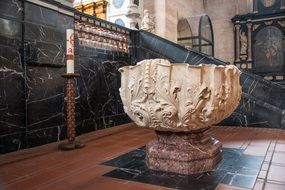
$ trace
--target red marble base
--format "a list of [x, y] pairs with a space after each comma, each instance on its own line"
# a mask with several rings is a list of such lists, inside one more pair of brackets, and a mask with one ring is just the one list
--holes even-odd
[[184, 132], [166, 132], [156, 131], [157, 136], [159, 140], [151, 141], [146, 145], [147, 161], [148, 166], [150, 169], [164, 171], [173, 172], [183, 174], [187, 174], [200, 173], [213, 170], [222, 158], [221, 153], [222, 144], [218, 141], [211, 137], [208, 129], [201, 131], [188, 133]]

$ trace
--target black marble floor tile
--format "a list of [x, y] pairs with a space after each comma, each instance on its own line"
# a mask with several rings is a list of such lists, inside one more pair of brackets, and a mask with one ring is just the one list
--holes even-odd
[[145, 152], [145, 146], [137, 149], [105, 162], [102, 164], [115, 167], [117, 168], [108, 173], [104, 174], [104, 176], [145, 183], [171, 188], [179, 189], [214, 190], [220, 182], [229, 185], [247, 188], [253, 188], [264, 157], [260, 156], [251, 156], [243, 154], [243, 149], [223, 148], [223, 159], [214, 171], [199, 174], [187, 175], [179, 174], [168, 172], [156, 171], [148, 169], [145, 160], [146, 153]]
[[142, 163], [145, 164], [145, 158], [146, 154], [145, 151], [145, 147], [140, 147], [142, 148], [137, 149], [122, 155], [116, 158], [115, 158], [103, 163], [105, 165], [121, 168], [128, 168], [134, 166], [138, 166]]
[[215, 170], [217, 171], [207, 172], [199, 174], [192, 175], [186, 176], [185, 177], [179, 184], [178, 189], [187, 190], [191, 189], [204, 190], [214, 190], [220, 182], [224, 177], [226, 175], [226, 171], [222, 170]]
[[226, 175], [221, 182], [222, 183], [234, 186], [237, 186], [247, 188], [253, 188], [257, 175], [250, 175], [235, 173], [227, 173]]

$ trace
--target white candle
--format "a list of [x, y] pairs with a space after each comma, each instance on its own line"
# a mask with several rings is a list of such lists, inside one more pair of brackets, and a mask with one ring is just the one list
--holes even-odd
[[72, 29], [67, 29], [66, 32], [66, 59], [67, 69], [67, 73], [74, 73], [74, 30]]

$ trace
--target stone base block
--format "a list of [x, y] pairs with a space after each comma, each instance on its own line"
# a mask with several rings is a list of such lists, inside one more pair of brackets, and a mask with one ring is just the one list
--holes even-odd
[[148, 143], [146, 147], [147, 159], [147, 163], [149, 168], [155, 170], [165, 171], [178, 173], [183, 174], [189, 174], [200, 173], [213, 170], [222, 158], [221, 154], [221, 150], [222, 144], [218, 141], [210, 137], [207, 130], [194, 133], [187, 133], [181, 132], [177, 133], [171, 132], [160, 132], [156, 131], [158, 140], [152, 141]]

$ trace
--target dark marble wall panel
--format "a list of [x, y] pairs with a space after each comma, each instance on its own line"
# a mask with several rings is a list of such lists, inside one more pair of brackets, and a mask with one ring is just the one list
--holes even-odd
[[14, 0], [9, 0], [5, 1], [0, 1], [0, 153], [16, 150], [22, 147], [23, 143], [22, 141], [25, 130], [25, 104], [24, 83], [25, 79], [21, 61], [21, 48], [22, 28], [21, 21], [22, 11], [21, 2]]
[[36, 41], [37, 42], [32, 42], [27, 44], [27, 55], [28, 63], [26, 63], [30, 66], [43, 66], [60, 67], [65, 66], [65, 45], [61, 44], [51, 43]]
[[[73, 26], [68, 24], [65, 28], [64, 30], [60, 29], [58, 25], [58, 27], [52, 27], [44, 25], [39, 25], [38, 23], [32, 22], [26, 22], [25, 25], [25, 39], [33, 42], [35, 41], [53, 43], [62, 44], [66, 42], [65, 39], [65, 29], [69, 28], [73, 28]], [[62, 15], [63, 16], [62, 14], [58, 14], [59, 19]], [[63, 23], [57, 22], [60, 24], [65, 24]]]
[[241, 83], [243, 92], [244, 92], [260, 100], [265, 101], [276, 107], [285, 108], [285, 103], [284, 99], [285, 95], [285, 89], [280, 86], [277, 84], [273, 84], [269, 85], [267, 81], [261, 81], [259, 77], [255, 79], [251, 76], [247, 74], [243, 74], [242, 76], [241, 74]]
[[58, 11], [53, 10], [30, 3], [25, 2], [25, 40], [27, 44], [29, 61], [28, 64], [31, 65], [48, 65], [61, 66], [65, 65], [65, 52], [66, 44], [65, 35], [66, 29], [70, 28], [74, 28], [74, 21], [73, 17], [59, 13]]
[[20, 22], [4, 18], [3, 17], [2, 19], [0, 15], [0, 27], [1, 27], [0, 34], [2, 36], [9, 39], [19, 39], [23, 36], [21, 34], [22, 32], [22, 26]]
[[76, 106], [77, 118], [78, 133], [82, 133], [82, 131], [88, 131], [101, 129], [111, 127], [115, 125], [125, 123], [130, 121], [124, 112], [119, 94], [120, 80], [120, 74], [118, 71], [119, 68], [126, 65], [130, 65], [130, 58], [125, 55], [124, 56], [115, 54], [111, 52], [103, 50], [90, 48], [80, 46], [77, 50], [78, 54], [76, 56], [76, 63], [78, 63], [78, 71], [81, 76], [77, 80], [77, 85], [78, 97]]
[[[1, 104], [0, 112], [1, 116], [0, 131], [0, 153], [14, 150], [20, 148], [26, 148], [55, 141], [65, 136], [65, 130], [63, 130], [65, 121], [64, 106], [64, 88], [65, 80], [61, 76], [65, 71], [65, 30], [68, 28], [73, 28], [74, 17], [62, 14], [57, 11], [45, 8], [25, 1], [9, 0], [0, 2], [0, 64], [1, 89], [0, 87], [1, 100]], [[22, 50], [22, 44], [25, 44], [24, 52]], [[21, 57], [26, 62], [21, 64]], [[25, 3], [25, 9], [21, 6]], [[23, 39], [21, 33], [25, 34]], [[23, 10], [26, 16], [23, 17]], [[19, 21], [24, 20], [23, 24]], [[27, 67], [23, 67], [26, 63]]]
[[29, 148], [45, 144], [62, 140], [66, 137], [66, 129], [64, 125], [59, 125], [55, 127], [42, 128], [37, 130], [33, 130], [27, 131], [25, 135], [25, 139], [26, 143], [25, 148]]
[[[233, 113], [230, 117], [220, 123], [222, 125], [233, 125], [247, 127], [251, 126], [255, 127], [268, 128], [276, 128], [281, 125], [283, 117], [282, 112], [281, 110], [268, 104], [267, 104], [263, 101], [256, 101], [249, 99], [245, 97], [242, 97], [241, 102], [239, 106]], [[270, 113], [270, 117], [268, 117], [269, 112]]]
[[24, 126], [24, 119], [23, 121], [24, 113], [24, 75], [20, 60], [20, 56], [19, 52], [12, 47], [6, 46], [0, 46], [0, 82], [1, 86], [0, 95], [0, 112], [1, 116], [0, 125], [1, 125], [0, 130], [0, 135], [2, 135], [15, 132], [15, 129]]
[[15, 133], [3, 135], [0, 136], [0, 154], [2, 154], [18, 150], [25, 147], [25, 145], [23, 139], [25, 138], [25, 134], [24, 132], [22, 133]]
[[65, 15], [55, 10], [50, 9], [33, 4], [34, 3], [25, 2], [25, 20], [24, 24], [25, 30], [25, 47], [26, 53], [25, 57], [27, 61], [26, 76], [26, 83], [27, 121], [26, 128], [27, 132], [25, 140], [26, 140], [26, 147], [30, 147], [48, 143], [64, 138], [66, 129], [65, 124], [65, 85], [66, 79], [60, 76], [66, 72], [65, 67], [65, 52], [66, 44], [65, 36], [66, 29], [74, 27], [74, 18], [71, 16]]
[[8, 17], [17, 19], [21, 20], [22, 18], [22, 16], [23, 4], [21, 0], [1, 0], [0, 3], [0, 17]]
[[[21, 133], [25, 131], [25, 115], [24, 108], [25, 104], [24, 93], [24, 75], [23, 70], [21, 64], [19, 51], [15, 47], [9, 46], [4, 46], [0, 45], [0, 153], [8, 148], [1, 143], [1, 139], [4, 138], [6, 143], [7, 142], [11, 143], [11, 147], [8, 149], [18, 149], [19, 144], [21, 141]], [[11, 138], [7, 137], [12, 134]]]
[[54, 126], [63, 125], [64, 115], [64, 91], [65, 79], [60, 76], [65, 72], [65, 68], [41, 67], [32, 67], [28, 66], [27, 69], [27, 100], [27, 113], [28, 117], [27, 124], [27, 130], [37, 130], [43, 128], [56, 127]]
[[[0, 57], [0, 133], [0, 153], [4, 153], [22, 148], [27, 148], [52, 142], [61, 140], [66, 137], [65, 93], [65, 85], [66, 79], [60, 76], [66, 72], [65, 63], [65, 29], [74, 27], [74, 18], [60, 13], [57, 11], [49, 9], [24, 1], [11, 0], [6, 2], [0, 1], [0, 11], [4, 6], [9, 7], [9, 10], [0, 12]], [[125, 123], [131, 121], [125, 113], [124, 113], [118, 90], [120, 86], [120, 75], [118, 70], [121, 66], [130, 65], [130, 57], [126, 54], [113, 53], [102, 49], [89, 48], [80, 46], [76, 42], [75, 61], [76, 71], [82, 76], [75, 79], [76, 95], [76, 131], [78, 135], [91, 131], [102, 129]], [[25, 18], [20, 19], [16, 10], [24, 11]], [[15, 2], [21, 3], [19, 5], [25, 4], [25, 9], [21, 8], [17, 10]], [[10, 12], [15, 10], [14, 15]]]
[[26, 2], [25, 5], [25, 21], [27, 22], [31, 22], [36, 23], [40, 25], [48, 26], [53, 27], [57, 27], [58, 25], [58, 14], [60, 14], [56, 11], [48, 8], [42, 7], [38, 5], [31, 3]]

